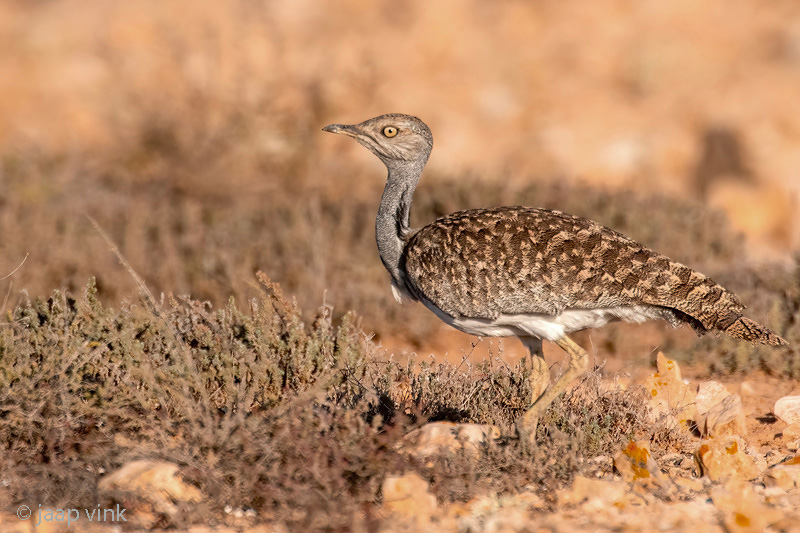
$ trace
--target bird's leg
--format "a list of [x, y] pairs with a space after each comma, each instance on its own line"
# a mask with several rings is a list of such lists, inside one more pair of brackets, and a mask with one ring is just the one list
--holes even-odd
[[532, 405], [517, 421], [517, 433], [523, 446], [527, 446], [536, 429], [538, 419], [557, 396], [564, 391], [570, 382], [584, 373], [588, 366], [588, 353], [566, 335], [554, 342], [568, 354], [569, 365], [566, 371], [548, 388], [544, 391]]
[[520, 337], [521, 342], [527, 348], [531, 371], [528, 379], [531, 389], [531, 404], [535, 403], [548, 387], [550, 379], [549, 370], [543, 355], [542, 340], [535, 337]]

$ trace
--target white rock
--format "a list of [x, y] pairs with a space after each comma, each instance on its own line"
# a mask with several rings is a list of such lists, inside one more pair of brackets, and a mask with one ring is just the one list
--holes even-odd
[[136, 460], [123, 465], [120, 469], [104, 477], [97, 486], [101, 490], [113, 490], [134, 493], [138, 496], [146, 498], [156, 493], [161, 497], [165, 496], [174, 501], [198, 502], [202, 499], [202, 495], [198, 489], [185, 483], [176, 475], [179, 469], [178, 465], [164, 461]]
[[710, 438], [701, 442], [694, 456], [696, 464], [701, 475], [707, 476], [714, 481], [724, 481], [731, 479], [751, 480], [756, 478], [760, 473], [755, 461], [752, 457], [745, 452], [744, 440], [737, 436], [725, 436], [716, 438]]
[[679, 366], [675, 361], [667, 359], [663, 353], [659, 352], [656, 359], [658, 371], [648, 378], [644, 384], [647, 390], [654, 416], [658, 417], [665, 416], [680, 427], [686, 429], [688, 420], [696, 420], [695, 393], [694, 388], [686, 384], [682, 379]]
[[[39, 519], [34, 514], [32, 518], [25, 520], [21, 520], [16, 513], [0, 513], [0, 531], [7, 533], [38, 533], [38, 531], [45, 531], [47, 524], [42, 520], [40, 526], [35, 529], [33, 523]], [[65, 522], [63, 530], [67, 530]], [[38, 509], [34, 512], [38, 513]]]
[[429, 492], [429, 485], [419, 474], [413, 472], [403, 475], [386, 476], [382, 485], [383, 507], [390, 512], [400, 515], [413, 516], [420, 523], [427, 523], [431, 515], [437, 508], [437, 502], [435, 496]]
[[796, 422], [785, 427], [782, 431], [782, 436], [784, 440], [790, 441], [800, 439], [800, 422]]
[[100, 491], [120, 493], [126, 497], [138, 502], [128, 511], [132, 523], [146, 529], [154, 524], [160, 514], [174, 520], [178, 513], [177, 502], [200, 502], [203, 494], [196, 488], [187, 484], [177, 475], [180, 466], [169, 462], [150, 460], [136, 460], [125, 464], [121, 468], [102, 478], [97, 486]]
[[614, 456], [613, 461], [614, 466], [624, 480], [630, 482], [642, 482], [647, 484], [654, 483], [659, 485], [664, 482], [662, 474], [658, 465], [652, 457], [648, 440], [642, 440], [638, 441], [631, 441], [625, 448], [621, 450]]
[[800, 396], [787, 396], [776, 401], [773, 411], [777, 417], [787, 424], [791, 424], [800, 422]]
[[765, 503], [764, 498], [755, 492], [753, 486], [749, 483], [738, 481], [730, 481], [722, 485], [717, 485], [710, 490], [710, 495], [714, 505], [722, 514], [723, 522], [727, 531], [734, 533], [764, 532], [768, 526], [780, 520], [784, 514], [772, 508]]
[[698, 385], [697, 392], [695, 399], [696, 406], [699, 416], [703, 416], [715, 405], [719, 403], [726, 397], [731, 394], [724, 385], [715, 381], [706, 381]]
[[560, 491], [558, 495], [559, 506], [570, 505], [582, 505], [589, 510], [623, 505], [628, 500], [628, 487], [626, 483], [616, 480], [604, 480], [589, 478], [582, 476], [576, 476], [571, 487]]
[[402, 447], [411, 454], [421, 456], [427, 456], [446, 451], [456, 451], [462, 448], [469, 453], [476, 453], [490, 440], [499, 438], [501, 432], [497, 426], [477, 424], [458, 424], [450, 422], [431, 422], [411, 432], [404, 437]]
[[716, 527], [715, 508], [705, 495], [692, 500], [674, 503], [665, 505], [661, 513], [659, 513], [654, 523], [658, 531], [712, 531], [720, 529]]
[[772, 486], [777, 486], [784, 490], [788, 491], [800, 488], [800, 455], [770, 467], [765, 473], [765, 482]]
[[709, 410], [705, 415], [705, 420], [702, 426], [704, 436], [735, 435], [746, 435], [746, 430], [745, 417], [741, 399], [738, 394], [732, 394], [727, 396]]

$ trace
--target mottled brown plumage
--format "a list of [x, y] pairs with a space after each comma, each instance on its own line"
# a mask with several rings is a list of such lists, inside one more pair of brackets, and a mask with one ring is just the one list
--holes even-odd
[[458, 212], [435, 221], [413, 235], [406, 246], [404, 268], [412, 287], [447, 314], [492, 319], [503, 313], [531, 313], [557, 315], [569, 308], [590, 309], [644, 304], [663, 308], [664, 318], [675, 324], [685, 321], [699, 332], [722, 331], [736, 338], [776, 345], [786, 342], [766, 328], [742, 316], [743, 306], [735, 296], [706, 276], [649, 249], [619, 233], [589, 220], [555, 211], [522, 207], [503, 207]]
[[[780, 336], [742, 315], [743, 306], [735, 296], [709, 278], [643, 246], [621, 234], [589, 220], [555, 211], [523, 207], [505, 207], [462, 211], [437, 220], [414, 233], [408, 226], [413, 193], [432, 149], [433, 140], [429, 128], [417, 117], [390, 113], [353, 125], [331, 124], [323, 130], [351, 136], [381, 159], [389, 171], [376, 220], [376, 239], [381, 259], [391, 276], [394, 295], [420, 301], [449, 325], [471, 334], [493, 336], [518, 336], [530, 351], [532, 368], [531, 387], [534, 403], [518, 422], [518, 433], [526, 442], [541, 413], [571, 380], [584, 372], [588, 364], [587, 353], [566, 335], [571, 332], [619, 320], [639, 322], [660, 317], [674, 324], [687, 323], [700, 333], [719, 330], [737, 338], [776, 346], [787, 343]], [[541, 339], [552, 340], [569, 354], [569, 368], [545, 391], [550, 373], [541, 356]]]

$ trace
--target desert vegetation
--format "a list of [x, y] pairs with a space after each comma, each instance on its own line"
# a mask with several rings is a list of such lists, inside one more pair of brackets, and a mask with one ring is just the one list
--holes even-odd
[[[101, 488], [102, 479], [135, 459], [161, 460], [178, 465], [182, 481], [202, 496], [153, 509], [128, 528], [281, 527], [299, 531], [374, 531], [415, 526], [389, 518], [382, 487], [391, 476], [415, 472], [426, 482], [441, 511], [470, 531], [458, 517], [477, 512], [474, 502], [532, 495], [524, 516], [544, 519], [570, 507], [562, 495], [583, 478], [614, 478], [612, 457], [632, 441], [647, 441], [654, 458], [669, 476], [697, 481], [692, 461], [702, 430], [680, 431], [672, 418], [655, 412], [640, 374], [652, 374], [659, 350], [681, 365], [688, 380], [718, 380], [730, 387], [763, 382], [784, 394], [800, 394], [800, 266], [797, 206], [800, 132], [797, 9], [793, 4], [671, 2], [668, 6], [495, 3], [345, 2], [335, 8], [322, 2], [147, 2], [136, 3], [7, 2], [0, 7], [0, 39], [6, 51], [0, 70], [0, 440], [0, 527], [20, 523], [12, 514], [22, 504], [69, 508], [122, 505], [141, 510], [146, 504], [127, 491]], [[747, 313], [782, 334], [792, 345], [780, 351], [658, 326], [612, 326], [578, 336], [594, 357], [595, 369], [552, 405], [537, 431], [535, 448], [523, 452], [515, 443], [513, 422], [530, 402], [528, 371], [515, 345], [453, 335], [421, 306], [395, 304], [374, 245], [373, 223], [384, 171], [367, 153], [318, 131], [330, 122], [355, 122], [390, 110], [419, 114], [434, 128], [435, 151], [415, 199], [412, 221], [417, 226], [455, 210], [494, 205], [530, 205], [558, 209], [595, 219], [713, 277], [747, 302]], [[406, 435], [434, 421], [495, 425], [500, 436], [480, 445], [477, 457], [464, 446], [423, 457], [407, 451]], [[750, 451], [772, 465], [789, 456], [768, 406], [747, 407]], [[691, 489], [648, 488], [645, 508], [688, 501], [715, 489], [703, 483]]]
[[525, 484], [539, 485], [544, 495], [588, 469], [591, 456], [611, 452], [637, 433], [649, 433], [643, 390], [600, 392], [596, 373], [555, 405], [532, 458], [506, 442], [490, 447], [481, 465], [462, 455], [444, 456], [432, 466], [415, 462], [396, 449], [403, 435], [428, 420], [472, 421], [497, 424], [507, 430], [531, 399], [524, 368], [488, 361], [455, 368], [448, 364], [397, 363], [367, 340], [350, 313], [334, 324], [328, 307], [320, 308], [313, 322], [306, 325], [299, 311], [265, 276], [260, 276], [259, 295], [243, 310], [233, 301], [217, 310], [202, 302], [172, 298], [150, 309], [144, 304], [128, 304], [118, 311], [101, 305], [93, 280], [78, 296], [60, 292], [18, 307], [8, 316], [14, 327], [4, 329], [2, 339], [2, 439], [6, 452], [4, 503], [48, 501], [55, 507], [91, 507], [114, 494], [98, 494], [96, 484], [101, 475], [135, 457], [156, 456], [188, 467], [184, 475], [210, 498], [199, 510], [196, 505], [162, 524], [174, 526], [214, 519], [226, 505], [250, 510], [298, 528], [344, 528], [363, 505], [376, 506], [376, 493], [385, 474], [413, 468], [436, 480], [435, 491], [442, 501], [462, 501], [487, 490], [508, 491]]

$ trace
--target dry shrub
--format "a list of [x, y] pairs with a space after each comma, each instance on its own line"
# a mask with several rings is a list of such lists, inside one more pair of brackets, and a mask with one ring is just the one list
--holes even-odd
[[[0, 333], [0, 441], [5, 449], [0, 504], [4, 509], [31, 502], [60, 507], [91, 507], [113, 496], [97, 493], [97, 479], [132, 458], [160, 458], [181, 464], [183, 477], [200, 488], [209, 499], [183, 516], [185, 520], [203, 522], [223, 517], [222, 507], [253, 508], [261, 521], [278, 521], [309, 530], [348, 528], [356, 514], [375, 507], [381, 482], [389, 474], [416, 468], [429, 478], [442, 501], [463, 500], [486, 490], [513, 491], [531, 483], [546, 490], [568, 482], [574, 474], [587, 468], [586, 458], [611, 451], [626, 439], [643, 431], [647, 410], [637, 391], [600, 390], [596, 373], [554, 403], [537, 434], [537, 448], [525, 454], [511, 437], [513, 421], [530, 401], [526, 370], [489, 360], [473, 367], [390, 362], [364, 335], [352, 313], [333, 323], [329, 306], [323, 306], [310, 324], [265, 276], [260, 276], [259, 297], [249, 301], [245, 312], [232, 299], [222, 308], [184, 298], [167, 297], [158, 304], [125, 304], [119, 311], [101, 305], [93, 282], [77, 298], [58, 290], [47, 300], [35, 299], [10, 311]], [[509, 437], [488, 447], [478, 459], [452, 452], [434, 459], [434, 467], [398, 452], [397, 444], [404, 433], [431, 419], [499, 424]]]
[[[329, 310], [324, 306], [312, 327], [304, 324], [297, 309], [274, 291], [275, 287], [263, 278], [261, 299], [250, 301], [250, 313], [244, 314], [233, 301], [218, 311], [201, 302], [175, 299], [155, 310], [128, 304], [120, 312], [101, 306], [93, 282], [79, 299], [59, 291], [47, 300], [35, 300], [14, 310], [0, 333], [0, 417], [0, 439], [6, 450], [3, 479], [13, 480], [3, 489], [3, 507], [19, 502], [39, 502], [61, 507], [93, 506], [99, 501], [95, 489], [85, 490], [86, 484], [134, 457], [160, 457], [186, 466], [186, 477], [198, 485], [215, 502], [278, 512], [311, 507], [311, 498], [330, 512], [373, 498], [378, 472], [386, 471], [393, 454], [379, 454], [393, 434], [365, 422], [374, 397], [365, 397], [367, 342], [349, 315], [332, 327]], [[64, 482], [51, 483], [53, 475]]]
[[[183, 140], [166, 155], [154, 146], [144, 130], [140, 136], [130, 133], [114, 145], [114, 152], [80, 158], [28, 152], [1, 162], [0, 232], [4, 235], [2, 249], [11, 269], [29, 252], [32, 257], [14, 277], [14, 287], [24, 287], [33, 295], [47, 295], [55, 285], [77, 293], [87, 278], [95, 276], [104, 304], [114, 304], [136, 290], [126, 271], [120, 269], [82, 213], [89, 213], [102, 225], [155, 292], [174, 292], [223, 306], [230, 296], [244, 302], [257, 295], [247, 282], [257, 270], [268, 271], [306, 309], [313, 309], [325, 291], [341, 310], [357, 309], [368, 329], [379, 333], [377, 338], [401, 336], [417, 347], [436, 330], [439, 322], [416, 306], [395, 305], [374, 242], [374, 218], [384, 174], [369, 168], [343, 169], [316, 161], [318, 138], [307, 142], [307, 150], [289, 158], [253, 155], [252, 166], [240, 170], [233, 184]], [[706, 212], [700, 205], [657, 196], [645, 196], [588, 186], [577, 189], [549, 177], [531, 176], [529, 185], [497, 185], [499, 180], [429, 174], [422, 183], [413, 208], [413, 222], [417, 227], [458, 209], [497, 205], [523, 205], [551, 207], [592, 218], [634, 237], [649, 246], [716, 277], [742, 254], [741, 241], [735, 238], [720, 212]], [[118, 162], [153, 158], [146, 165], [153, 177], [142, 177]], [[178, 132], [201, 120], [204, 109], [201, 105], [193, 117], [161, 127]], [[238, 156], [236, 142], [221, 141], [216, 148], [224, 161]], [[304, 131], [288, 131], [287, 136], [302, 136]], [[142, 130], [155, 127], [141, 123]]]
[[[446, 453], [416, 465], [431, 481], [434, 492], [444, 501], [467, 501], [476, 494], [495, 493], [514, 493], [524, 490], [535, 490], [552, 506], [555, 502], [556, 490], [569, 485], [576, 474], [590, 475], [609, 468], [610, 456], [632, 439], [649, 437], [660, 424], [651, 424], [649, 403], [642, 388], [620, 390], [601, 386], [600, 371], [593, 371], [566, 393], [556, 399], [539, 422], [535, 446], [523, 451], [514, 438], [504, 438], [485, 447], [477, 459], [466, 452]], [[453, 380], [447, 379], [453, 397], [447, 396], [451, 404], [461, 405], [478, 390], [485, 390], [484, 399], [474, 402], [484, 408], [493, 395], [490, 389], [454, 380], [462, 389], [454, 387]], [[495, 418], [487, 415], [485, 422], [500, 424], [507, 434], [514, 431], [510, 426], [523, 409], [509, 410], [497, 409]], [[524, 375], [517, 370], [509, 373], [511, 380], [521, 379]], [[606, 456], [601, 462], [590, 461], [596, 456]], [[529, 401], [529, 391], [521, 398]]]
[[541, 420], [542, 429], [546, 432], [554, 430], [570, 435], [580, 435], [578, 446], [588, 456], [613, 453], [623, 444], [636, 437], [651, 434], [650, 409], [648, 398], [644, 387], [633, 387], [624, 390], [609, 386], [601, 381], [601, 374], [598, 369], [586, 375], [577, 386], [554, 402], [547, 416]]

